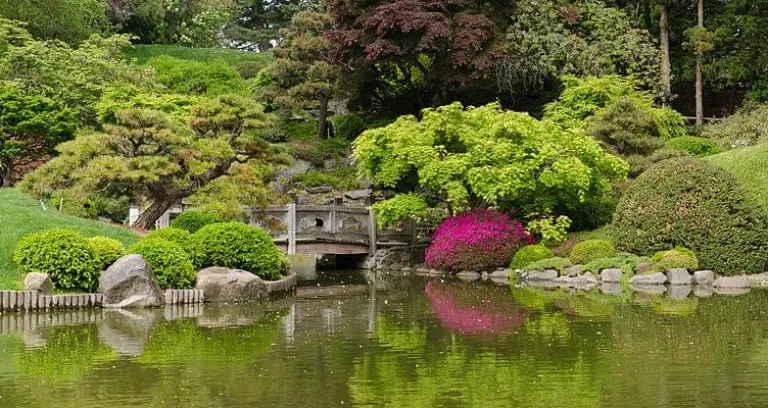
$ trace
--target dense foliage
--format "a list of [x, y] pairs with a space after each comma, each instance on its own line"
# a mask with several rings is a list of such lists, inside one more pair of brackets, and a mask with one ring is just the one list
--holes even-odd
[[277, 279], [289, 272], [290, 263], [286, 255], [277, 248], [269, 234], [260, 229], [239, 222], [230, 222], [228, 223], [217, 223], [208, 225], [199, 230], [194, 234], [194, 238], [204, 250], [205, 255], [204, 266], [218, 266], [246, 270], [263, 278], [271, 280]]
[[632, 184], [622, 198], [614, 215], [613, 228], [618, 249], [640, 254], [648, 254], [678, 246], [686, 247], [695, 252], [702, 268], [714, 270], [721, 274], [759, 273], [764, 271], [768, 257], [768, 220], [759, 206], [755, 203], [736, 179], [725, 171], [704, 161], [690, 158], [676, 158], [661, 162], [645, 172]]
[[534, 238], [528, 233], [520, 222], [506, 215], [494, 210], [471, 210], [446, 219], [440, 225], [432, 236], [430, 245], [426, 252], [426, 263], [433, 268], [454, 271], [468, 270], [481, 271], [508, 266], [515, 252], [521, 247], [535, 243]]
[[641, 263], [652, 263], [651, 259], [647, 257], [641, 257], [627, 253], [618, 253], [609, 257], [595, 259], [582, 266], [582, 271], [589, 271], [598, 274], [601, 270], [613, 268], [621, 269], [626, 277], [629, 277], [633, 275], [637, 272], [637, 265]]
[[155, 239], [153, 238], [163, 239], [178, 244], [187, 254], [192, 263], [193, 267], [197, 270], [202, 266], [205, 256], [205, 251], [196, 240], [194, 240], [191, 233], [186, 230], [172, 227], [168, 227], [153, 231], [146, 235], [145, 239]]
[[104, 270], [120, 258], [126, 254], [126, 249], [122, 242], [116, 239], [102, 236], [97, 236], [88, 239], [93, 249], [93, 250], [99, 261], [101, 266], [101, 270]]
[[148, 237], [131, 246], [128, 251], [133, 254], [140, 254], [147, 263], [154, 274], [161, 288], [166, 289], [186, 289], [194, 287], [196, 277], [194, 265], [189, 255], [180, 244], [158, 237]]
[[523, 270], [530, 271], [556, 270], [561, 273], [568, 267], [572, 266], [573, 262], [569, 258], [557, 257], [552, 257], [550, 258], [542, 259], [531, 263], [525, 266]]
[[517, 217], [530, 218], [552, 211], [564, 215], [579, 213], [591, 202], [598, 201], [611, 192], [609, 180], [624, 178], [628, 165], [620, 159], [604, 152], [595, 140], [577, 132], [564, 131], [551, 122], [537, 120], [523, 113], [502, 110], [497, 104], [465, 108], [459, 102], [435, 109], [425, 109], [421, 120], [411, 116], [402, 117], [388, 126], [366, 131], [354, 143], [354, 157], [363, 175], [373, 180], [378, 185], [409, 190], [420, 188], [427, 190], [436, 198], [456, 208], [496, 205], [512, 210]]
[[535, 244], [522, 247], [515, 253], [510, 264], [510, 268], [514, 270], [521, 269], [534, 262], [551, 258], [555, 256], [552, 250], [541, 244]]
[[766, 142], [768, 134], [768, 104], [761, 104], [742, 109], [735, 114], [721, 121], [715, 122], [707, 125], [702, 129], [701, 136], [710, 139], [718, 141], [727, 148], [734, 148], [754, 145]]
[[695, 253], [693, 251], [680, 247], [676, 247], [675, 249], [666, 251], [660, 251], [654, 254], [652, 258], [654, 270], [665, 272], [674, 268], [683, 268], [693, 272], [699, 269], [699, 263]]
[[29, 234], [18, 242], [14, 255], [14, 261], [23, 271], [32, 272], [41, 272], [49, 275], [55, 288], [62, 290], [90, 292], [94, 290], [103, 264], [100, 254], [96, 252], [91, 242], [76, 231], [63, 229], [51, 229], [42, 232]]
[[417, 220], [421, 220], [427, 217], [428, 206], [423, 197], [417, 194], [400, 194], [391, 199], [374, 204], [371, 208], [375, 211], [377, 223], [381, 227], [385, 227], [393, 225], [400, 221], [406, 220], [410, 218]]
[[190, 233], [195, 233], [204, 226], [215, 223], [222, 222], [222, 220], [216, 213], [196, 211], [187, 211], [180, 214], [171, 222], [170, 226], [176, 228], [188, 231]]
[[699, 137], [689, 136], [683, 136], [668, 140], [665, 144], [667, 148], [684, 151], [695, 157], [707, 157], [722, 152], [723, 149], [720, 144], [713, 140]]
[[617, 252], [613, 245], [609, 242], [600, 240], [587, 240], [578, 243], [572, 248], [569, 254], [569, 257], [574, 264], [586, 264], [597, 259], [611, 257], [617, 254]]
[[768, 144], [760, 144], [758, 145], [745, 147], [731, 150], [715, 155], [707, 157], [706, 160], [724, 169], [734, 176], [743, 186], [758, 202], [766, 213], [768, 213], [768, 172], [766, 172], [766, 158], [768, 158]]

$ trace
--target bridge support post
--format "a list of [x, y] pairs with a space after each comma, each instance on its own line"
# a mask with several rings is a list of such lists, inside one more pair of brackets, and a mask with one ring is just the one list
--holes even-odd
[[296, 204], [292, 203], [293, 204], [288, 204], [288, 215], [287, 219], [288, 235], [288, 255], [292, 255], [296, 254], [296, 248], [297, 244], [296, 239], [297, 222], [296, 211]]
[[377, 226], [375, 213], [373, 209], [369, 207], [368, 212], [369, 210], [369, 238], [370, 242], [369, 253], [372, 257], [376, 254], [377, 250]]

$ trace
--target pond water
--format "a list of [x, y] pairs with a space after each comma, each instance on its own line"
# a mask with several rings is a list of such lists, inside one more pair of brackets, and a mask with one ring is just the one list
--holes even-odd
[[298, 295], [259, 305], [171, 307], [154, 311], [100, 311], [0, 316], [0, 407], [548, 407], [730, 407], [765, 406], [768, 399], [768, 324], [765, 314], [768, 292], [756, 291], [740, 296], [685, 297], [681, 298], [633, 293], [618, 295], [556, 291], [414, 277], [364, 279], [344, 274], [335, 282], [322, 279], [298, 290]]

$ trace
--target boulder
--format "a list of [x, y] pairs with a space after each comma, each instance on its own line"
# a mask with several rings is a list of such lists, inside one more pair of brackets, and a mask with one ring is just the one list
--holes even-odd
[[557, 278], [559, 274], [557, 270], [549, 269], [542, 271], [533, 271], [529, 272], [525, 278], [530, 281], [551, 281]]
[[510, 269], [503, 269], [501, 270], [497, 270], [491, 273], [490, 277], [494, 279], [506, 279], [515, 273]]
[[750, 288], [751, 285], [749, 280], [743, 276], [723, 276], [718, 278], [713, 282], [712, 286], [715, 288], [728, 288], [732, 289], [745, 288]]
[[689, 285], [693, 282], [693, 278], [687, 270], [683, 268], [673, 268], [668, 270], [666, 274], [668, 281], [670, 285]]
[[768, 287], [768, 272], [763, 272], [765, 273], [743, 275], [750, 281], [751, 287], [756, 287], [761, 288]]
[[196, 289], [203, 291], [206, 301], [215, 302], [244, 302], [253, 301], [268, 297], [268, 290], [266, 282], [256, 275], [250, 272], [243, 270], [220, 267], [209, 267], [198, 272], [197, 279]]
[[605, 269], [601, 270], [599, 275], [602, 282], [607, 283], [621, 283], [623, 276], [623, 270], [616, 268]]
[[629, 282], [632, 285], [638, 286], [651, 285], [664, 285], [667, 281], [667, 277], [664, 273], [659, 272], [655, 273], [636, 275], [631, 278]]
[[719, 295], [732, 296], [736, 296], [743, 295], [747, 293], [752, 289], [748, 288], [739, 288], [719, 287], [713, 287], [713, 292]]
[[564, 269], [563, 274], [566, 276], [573, 277], [578, 275], [581, 274], [582, 266], [583, 265], [578, 264], [576, 265], [569, 266], [565, 268]]
[[99, 279], [99, 291], [103, 296], [103, 306], [109, 308], [157, 307], [165, 304], [164, 295], [153, 273], [148, 265], [140, 255], [129, 255], [119, 259], [103, 273]]
[[707, 270], [702, 270], [694, 272], [693, 277], [693, 283], [697, 285], [712, 285], [715, 280], [715, 275], [713, 271]]
[[41, 273], [35, 272], [31, 272], [26, 275], [24, 282], [24, 287], [26, 291], [35, 291], [39, 292], [44, 295], [50, 295], [52, 291], [53, 287], [52, 281], [48, 274]]
[[332, 191], [332, 187], [328, 185], [323, 185], [325, 186], [313, 187], [307, 188], [306, 191], [310, 194], [324, 194], [329, 193]]
[[457, 279], [458, 278], [465, 281], [473, 281], [479, 279], [481, 277], [480, 273], [473, 271], [462, 271], [456, 274]]
[[357, 190], [349, 191], [344, 194], [346, 198], [350, 199], [351, 200], [358, 200], [365, 199], [371, 197], [372, 193], [372, 189], [365, 189], [361, 190]]

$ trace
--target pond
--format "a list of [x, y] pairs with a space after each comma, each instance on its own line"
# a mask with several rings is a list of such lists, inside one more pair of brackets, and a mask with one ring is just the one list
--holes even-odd
[[630, 403], [636, 407], [705, 407], [764, 406], [768, 398], [768, 322], [765, 315], [768, 293], [754, 290], [743, 296], [677, 297], [635, 293], [616, 295], [554, 291], [419, 277], [376, 277], [368, 284], [365, 277], [341, 275], [337, 281], [319, 280], [299, 290], [297, 295], [258, 305], [173, 307], [152, 311], [82, 311], [52, 314], [1, 315], [0, 323], [0, 406], [5, 407], [506, 407], [617, 407]]

